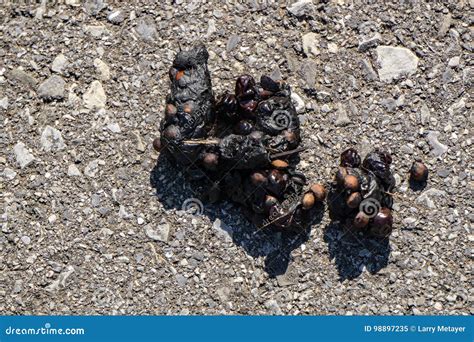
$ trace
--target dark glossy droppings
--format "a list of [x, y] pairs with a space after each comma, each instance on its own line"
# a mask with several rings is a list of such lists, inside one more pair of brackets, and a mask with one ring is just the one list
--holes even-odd
[[301, 142], [298, 116], [291, 100], [291, 89], [287, 84], [276, 82], [267, 76], [262, 76], [259, 83], [250, 75], [243, 75], [237, 78], [234, 93], [226, 92], [215, 102], [213, 96], [211, 81], [207, 65], [208, 53], [202, 44], [192, 49], [178, 52], [170, 70], [171, 91], [167, 99], [165, 118], [160, 125], [161, 139], [154, 143], [161, 152], [166, 145], [166, 156], [188, 175], [188, 179], [199, 187], [200, 193], [214, 200], [227, 199], [239, 204], [253, 221], [259, 226], [282, 230], [300, 229], [310, 222], [315, 202], [322, 202], [326, 194], [324, 187], [317, 187], [310, 191], [306, 188], [306, 178], [296, 170], [298, 160], [298, 148]]

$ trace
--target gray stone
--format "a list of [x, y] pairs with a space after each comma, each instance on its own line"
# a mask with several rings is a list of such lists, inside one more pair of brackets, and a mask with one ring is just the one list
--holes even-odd
[[297, 113], [301, 113], [305, 111], [305, 104], [303, 100], [299, 95], [294, 92], [292, 92], [291, 95], [291, 99], [295, 107]]
[[75, 270], [73, 266], [68, 266], [59, 274], [58, 278], [45, 288], [47, 292], [55, 292], [59, 290], [61, 288], [65, 288], [67, 279], [73, 274]]
[[67, 171], [68, 176], [73, 177], [81, 176], [82, 175], [80, 171], [75, 164], [70, 164], [68, 167], [68, 173]]
[[430, 111], [428, 107], [425, 102], [423, 102], [420, 108], [420, 112], [419, 110], [420, 116], [420, 121], [422, 125], [427, 125], [425, 124], [429, 123], [430, 115]]
[[84, 28], [84, 32], [85, 32], [93, 37], [97, 39], [101, 38], [104, 34], [108, 33], [108, 31], [105, 25], [101, 24], [97, 25], [86, 25]]
[[367, 59], [363, 59], [362, 61], [361, 59], [361, 65], [364, 75], [364, 76], [368, 81], [372, 81], [377, 79], [377, 74], [373, 68], [371, 63]]
[[110, 132], [115, 133], [120, 133], [121, 131], [121, 129], [118, 123], [109, 123], [107, 126], [107, 128]]
[[306, 55], [310, 57], [313, 56], [313, 57], [318, 56], [320, 52], [319, 49], [319, 39], [317, 34], [313, 32], [310, 32], [305, 34], [302, 38], [303, 50]]
[[12, 180], [16, 177], [17, 173], [14, 170], [9, 168], [5, 168], [2, 173], [2, 177], [8, 180]]
[[445, 15], [441, 23], [438, 33], [438, 37], [442, 38], [443, 37], [445, 36], [449, 29], [452, 23], [452, 17], [451, 13], [447, 13], [449, 14]]
[[5, 97], [3, 97], [0, 101], [0, 108], [4, 110], [7, 110], [9, 105], [8, 98], [6, 95]]
[[63, 73], [68, 65], [68, 61], [64, 54], [60, 54], [56, 56], [52, 63], [51, 68], [52, 71], [58, 73]]
[[460, 56], [454, 56], [456, 57], [452, 57], [448, 62], [448, 66], [451, 67], [458, 67], [460, 63]]
[[35, 159], [35, 158], [32, 153], [30, 153], [23, 142], [19, 142], [14, 146], [13, 150], [16, 160], [20, 167], [22, 169], [26, 167], [32, 163]]
[[155, 39], [158, 35], [157, 31], [156, 26], [153, 20], [149, 18], [145, 18], [145, 19], [140, 20], [136, 28], [135, 29], [138, 34], [143, 40], [148, 41], [154, 41]]
[[92, 82], [87, 91], [83, 94], [83, 99], [85, 107], [89, 109], [97, 109], [104, 108], [106, 103], [106, 95], [101, 83], [97, 80]]
[[184, 286], [185, 286], [188, 280], [186, 277], [180, 274], [177, 274], [176, 276], [176, 280], [179, 286], [183, 287]]
[[438, 169], [437, 174], [442, 178], [444, 178], [448, 177], [451, 172], [451, 170], [446, 168], [444, 168], [439, 170]]
[[269, 310], [271, 314], [276, 315], [281, 315], [282, 313], [281, 309], [277, 301], [273, 299], [268, 299], [264, 304], [265, 307]]
[[241, 40], [240, 36], [236, 35], [231, 35], [228, 40], [226, 45], [226, 49], [228, 53], [229, 52], [236, 48], [238, 44], [239, 44]]
[[382, 41], [382, 37], [378, 31], [375, 35], [369, 38], [361, 40], [359, 43], [358, 49], [360, 52], [364, 52], [379, 45]]
[[308, 16], [308, 17], [312, 16], [315, 11], [315, 8], [313, 4], [312, 0], [300, 0], [287, 7], [288, 12], [297, 17], [299, 17]]
[[42, 133], [40, 141], [43, 149], [47, 152], [54, 151], [63, 150], [66, 146], [63, 139], [60, 131], [50, 126], [46, 126]]
[[149, 224], [145, 226], [145, 234], [151, 239], [157, 241], [167, 242], [169, 240], [170, 228], [170, 224], [166, 222], [162, 222], [157, 226], [153, 226]]
[[438, 138], [440, 134], [440, 132], [436, 131], [430, 131], [427, 136], [427, 138], [428, 142], [432, 149], [431, 154], [436, 157], [440, 157], [448, 151], [448, 146], [445, 145], [440, 142], [439, 142]]
[[225, 240], [230, 241], [232, 240], [233, 231], [231, 227], [222, 222], [221, 220], [217, 218], [213, 223], [212, 227], [216, 234], [218, 236], [225, 239]]
[[99, 162], [97, 159], [92, 161], [85, 167], [84, 172], [85, 175], [92, 178], [96, 176], [99, 170]]
[[30, 237], [25, 235], [26, 236], [22, 236], [21, 239], [21, 240], [25, 245], [29, 245], [31, 243], [31, 239]]
[[125, 15], [123, 11], [121, 10], [117, 10], [110, 12], [107, 16], [107, 20], [113, 24], [118, 25], [122, 23], [125, 19]]
[[21, 292], [23, 288], [23, 281], [21, 280], [16, 280], [13, 287], [12, 292], [13, 294], [17, 294]]
[[421, 204], [430, 209], [436, 209], [436, 207], [435, 203], [432, 198], [436, 198], [437, 199], [441, 197], [446, 197], [446, 192], [442, 190], [434, 189], [436, 188], [432, 188], [425, 191], [416, 199], [416, 203]]
[[416, 72], [418, 64], [418, 57], [413, 52], [406, 48], [402, 47], [380, 46], [376, 48], [377, 56], [377, 62], [380, 66], [378, 71], [380, 80], [389, 82], [404, 75], [410, 75]]
[[97, 59], [94, 59], [94, 65], [98, 74], [98, 78], [105, 81], [110, 79], [110, 69], [108, 65], [100, 59], [99, 58], [95, 58]]
[[305, 83], [305, 87], [310, 89], [314, 89], [316, 80], [316, 78], [318, 71], [317, 63], [311, 60], [307, 60], [301, 64], [301, 66], [299, 70], [299, 74], [304, 81]]
[[54, 75], [49, 78], [40, 84], [37, 91], [40, 98], [47, 101], [56, 100], [61, 100], [64, 98], [64, 94], [65, 82], [61, 76]]
[[13, 83], [17, 83], [24, 86], [28, 86], [33, 87], [37, 84], [37, 80], [32, 76], [28, 73], [21, 69], [17, 68], [6, 73], [6, 78], [13, 82]]
[[102, 10], [106, 8], [106, 4], [104, 0], [87, 0], [84, 4], [84, 10], [90, 15], [95, 16], [99, 14]]
[[351, 120], [348, 115], [346, 110], [342, 104], [340, 103], [338, 104], [337, 117], [334, 124], [337, 126], [345, 126], [351, 123]]

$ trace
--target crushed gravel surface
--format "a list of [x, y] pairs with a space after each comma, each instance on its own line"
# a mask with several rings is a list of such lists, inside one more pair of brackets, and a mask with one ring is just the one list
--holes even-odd
[[[473, 188], [472, 88], [474, 71], [472, 56], [473, 0], [435, 2], [418, 0], [388, 1], [339, 0], [286, 2], [266, 1], [210, 1], [192, 0], [123, 2], [95, 0], [82, 1], [66, 0], [63, 4], [21, 5], [6, 1], [0, 7], [0, 189], [2, 206], [0, 240], [0, 314], [472, 314]], [[326, 214], [316, 220], [309, 235], [288, 236], [256, 230], [232, 203], [204, 204], [196, 215], [182, 210], [184, 201], [197, 197], [181, 173], [156, 153], [150, 145], [157, 134], [169, 87], [168, 69], [176, 52], [199, 40], [205, 43], [210, 53], [209, 66], [216, 95], [233, 88], [235, 77], [246, 72], [258, 78], [262, 73], [290, 83], [302, 126], [303, 142], [309, 148], [301, 154], [300, 169], [306, 173], [311, 183], [332, 181], [341, 151], [352, 146], [365, 153], [378, 146], [392, 152], [396, 185], [393, 232], [389, 240], [377, 241], [345, 233]], [[410, 186], [407, 172], [415, 159], [422, 159], [431, 172], [426, 187]]]

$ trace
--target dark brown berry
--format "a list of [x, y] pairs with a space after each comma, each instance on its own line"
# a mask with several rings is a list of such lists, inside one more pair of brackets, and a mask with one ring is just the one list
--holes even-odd
[[348, 174], [347, 169], [344, 167], [340, 167], [337, 172], [335, 176], [335, 180], [336, 182], [339, 186], [343, 186], [344, 184], [344, 180], [345, 178]]
[[313, 207], [315, 202], [315, 198], [312, 192], [308, 192], [304, 194], [302, 201], [302, 205], [303, 209], [307, 210], [312, 208]]
[[384, 237], [389, 236], [392, 230], [393, 218], [390, 209], [384, 207], [380, 209], [376, 216], [374, 217], [370, 228], [370, 232], [374, 235], [380, 237]]
[[217, 168], [218, 162], [218, 155], [217, 155], [214, 153], [205, 153], [203, 157], [203, 163], [204, 167], [210, 170], [214, 170]]
[[344, 179], [344, 188], [349, 190], [353, 192], [355, 192], [359, 190], [359, 182], [357, 177], [353, 175], [347, 175]]
[[159, 138], [155, 138], [153, 141], [153, 148], [158, 152], [160, 152], [161, 148], [162, 148], [161, 139]]
[[237, 134], [242, 135], [247, 135], [251, 133], [254, 127], [251, 121], [246, 120], [242, 120], [236, 124], [234, 128], [234, 132]]
[[282, 194], [286, 187], [287, 183], [285, 178], [283, 174], [280, 170], [273, 169], [267, 178], [268, 180], [267, 187], [268, 191], [269, 191], [277, 197], [278, 197]]
[[183, 75], [184, 77], [184, 70], [178, 70], [176, 73], [176, 80], [179, 80]]
[[166, 139], [173, 140], [178, 139], [180, 136], [180, 131], [178, 127], [174, 125], [169, 125], [163, 132], [163, 134]]
[[274, 196], [268, 195], [265, 198], [265, 208], [268, 212], [276, 203], [277, 205], [278, 201]]
[[410, 171], [410, 173], [411, 179], [417, 182], [424, 182], [427, 180], [428, 176], [428, 169], [425, 164], [421, 162], [415, 161], [412, 165]]
[[325, 187], [321, 184], [313, 184], [310, 188], [311, 192], [314, 194], [315, 198], [316, 201], [320, 202], [324, 201], [325, 198], [327, 193]]
[[265, 175], [260, 172], [255, 172], [251, 174], [251, 181], [253, 185], [258, 186], [259, 186], [266, 183], [267, 181], [267, 177], [265, 177]]
[[183, 111], [187, 113], [191, 113], [193, 111], [193, 107], [194, 107], [192, 102], [190, 101], [189, 101], [185, 103], [183, 107]]
[[277, 169], [285, 169], [290, 165], [285, 161], [281, 160], [277, 159], [277, 160], [272, 161], [271, 165]]
[[351, 148], [350, 148], [346, 150], [341, 154], [341, 161], [340, 165], [344, 167], [350, 167], [355, 168], [360, 166], [361, 160], [361, 159], [358, 153], [355, 149]]
[[353, 226], [358, 229], [361, 229], [367, 226], [369, 222], [370, 218], [363, 212], [359, 212], [355, 217], [353, 221]]
[[168, 119], [171, 118], [175, 116], [177, 112], [177, 108], [172, 104], [167, 104], [165, 112], [166, 116]]
[[252, 76], [248, 75], [243, 75], [238, 78], [236, 82], [235, 93], [236, 97], [240, 99], [247, 99], [251, 98], [255, 95], [255, 91], [254, 89], [255, 85], [255, 81]]
[[348, 206], [349, 207], [353, 209], [358, 207], [362, 200], [362, 197], [360, 193], [358, 192], [353, 192], [355, 193], [351, 193], [347, 199], [346, 202]]

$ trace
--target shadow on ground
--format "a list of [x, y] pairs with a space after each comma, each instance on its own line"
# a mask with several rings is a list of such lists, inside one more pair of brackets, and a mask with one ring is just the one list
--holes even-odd
[[[203, 200], [202, 214], [208, 217], [215, 226], [220, 219], [219, 230], [227, 232], [235, 244], [243, 248], [247, 254], [254, 258], [265, 257], [265, 270], [271, 278], [285, 273], [291, 260], [291, 252], [309, 239], [311, 226], [321, 222], [324, 211], [324, 204], [315, 209], [316, 214], [313, 218], [312, 224], [306, 229], [296, 233], [286, 233], [274, 232], [258, 228], [245, 218], [238, 206], [226, 201], [220, 201], [214, 204], [210, 204]], [[202, 197], [198, 187], [186, 180], [183, 174], [161, 154], [150, 175], [150, 184], [155, 189], [158, 199], [167, 210], [175, 209], [181, 211], [186, 200]]]
[[328, 245], [330, 258], [334, 259], [341, 281], [348, 279], [355, 279], [363, 272], [364, 268], [373, 275], [383, 268], [387, 266], [391, 249], [388, 238], [380, 240], [360, 235], [356, 235], [344, 231], [338, 222], [333, 221], [325, 227], [324, 236], [324, 240]]

